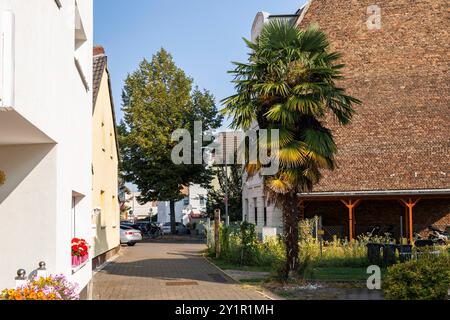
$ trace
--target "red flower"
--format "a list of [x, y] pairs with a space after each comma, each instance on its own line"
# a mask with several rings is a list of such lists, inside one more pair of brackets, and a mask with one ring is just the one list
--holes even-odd
[[84, 257], [84, 256], [88, 255], [89, 248], [86, 241], [87, 240], [75, 238], [72, 241], [72, 247], [71, 245], [72, 251], [72, 256], [80, 256]]

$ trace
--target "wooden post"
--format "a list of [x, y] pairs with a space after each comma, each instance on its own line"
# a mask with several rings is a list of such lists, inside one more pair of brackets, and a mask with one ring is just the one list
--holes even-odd
[[360, 199], [355, 201], [350, 199], [351, 200], [345, 201], [347, 200], [341, 200], [342, 203], [348, 208], [349, 212], [349, 240], [352, 242], [354, 240], [355, 228], [356, 224], [355, 217], [355, 211], [356, 207], [363, 201]]
[[220, 258], [220, 237], [219, 233], [220, 231], [221, 213], [220, 209], [216, 209], [215, 212], [214, 234], [215, 242], [215, 248], [216, 258]]
[[418, 204], [421, 199], [420, 198], [415, 200], [412, 198], [410, 198], [406, 200], [401, 198], [400, 202], [406, 207], [407, 213], [408, 228], [409, 234], [409, 238], [410, 244], [414, 244], [414, 239], [413, 220], [413, 213], [414, 207]]

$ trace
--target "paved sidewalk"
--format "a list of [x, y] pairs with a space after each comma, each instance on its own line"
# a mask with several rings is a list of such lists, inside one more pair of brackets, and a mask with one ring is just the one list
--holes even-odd
[[231, 279], [204, 259], [200, 254], [205, 248], [204, 244], [200, 242], [190, 241], [186, 243], [178, 241], [161, 241], [149, 243], [141, 243], [131, 248], [123, 247], [120, 256], [113, 262], [93, 277], [93, 300], [263, 300], [267, 298], [252, 289], [244, 288]]

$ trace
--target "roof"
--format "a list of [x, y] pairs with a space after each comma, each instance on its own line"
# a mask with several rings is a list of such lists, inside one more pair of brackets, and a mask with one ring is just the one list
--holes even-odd
[[94, 56], [93, 61], [93, 106], [95, 109], [95, 106], [99, 91], [102, 79], [103, 74], [107, 66], [107, 57], [105, 54], [102, 54]]
[[112, 91], [112, 87], [110, 75], [107, 66], [108, 60], [104, 50], [102, 46], [96, 46], [93, 50], [93, 104], [93, 108], [92, 112], [95, 112], [96, 103], [100, 88], [104, 72], [106, 71], [108, 79], [108, 86], [111, 105], [111, 109], [115, 134], [116, 148], [119, 161], [120, 159], [120, 152], [118, 140], [118, 134], [114, 103]]
[[[343, 53], [340, 63], [345, 64], [344, 73], [345, 78], [338, 83], [351, 94], [362, 101], [362, 105], [356, 106], [356, 112], [352, 124], [344, 127], [337, 125], [331, 117], [327, 122], [333, 131], [339, 150], [337, 158], [338, 167], [334, 172], [324, 171], [323, 180], [313, 189], [318, 196], [350, 194], [381, 194], [387, 191], [403, 194], [405, 190], [411, 193], [449, 193], [450, 179], [449, 157], [450, 153], [449, 70], [450, 57], [446, 53], [447, 47], [442, 47], [442, 43], [449, 43], [449, 34], [441, 31], [442, 25], [449, 25], [446, 13], [448, 5], [446, 1], [435, 0], [423, 20], [410, 19], [406, 17], [422, 15], [424, 9], [419, 3], [397, 4], [384, 12], [382, 30], [369, 29], [367, 23], [367, 4], [361, 1], [348, 5], [346, 0], [323, 1], [311, 0], [304, 9], [297, 23], [302, 28], [316, 22], [327, 34], [333, 50]], [[398, 33], [398, 23], [402, 23], [402, 32]]]

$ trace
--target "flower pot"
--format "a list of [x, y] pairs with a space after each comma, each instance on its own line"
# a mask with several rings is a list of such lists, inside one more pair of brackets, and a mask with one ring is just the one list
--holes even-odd
[[82, 263], [81, 261], [81, 257], [77, 256], [72, 256], [72, 267], [77, 267]]

